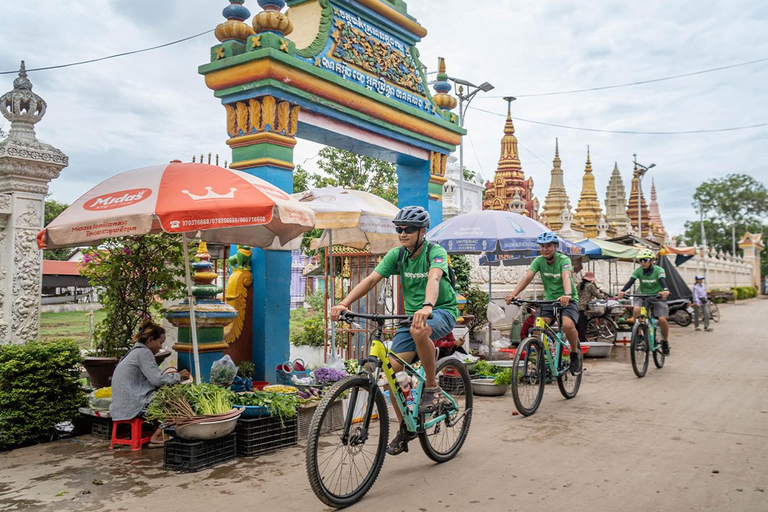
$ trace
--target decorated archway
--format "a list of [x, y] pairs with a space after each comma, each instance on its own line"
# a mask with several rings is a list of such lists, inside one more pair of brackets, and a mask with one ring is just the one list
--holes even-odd
[[[226, 110], [227, 143], [232, 149], [231, 167], [265, 178], [285, 192], [292, 192], [293, 149], [299, 137], [397, 164], [399, 205], [421, 205], [429, 209], [435, 224], [442, 220], [442, 193], [447, 157], [462, 140], [457, 116], [449, 111], [457, 102], [448, 94], [451, 89], [441, 60], [435, 96], [429, 92], [416, 45], [427, 32], [407, 11], [407, 5], [400, 0], [288, 0], [288, 11], [283, 13], [286, 0], [258, 0], [261, 10], [249, 24], [250, 13], [242, 0], [232, 0], [222, 13], [228, 20], [218, 26], [215, 33], [220, 42], [211, 49], [211, 61], [198, 69]], [[259, 378], [273, 379], [275, 367], [288, 357], [291, 257], [288, 251], [253, 251], [253, 357]]]

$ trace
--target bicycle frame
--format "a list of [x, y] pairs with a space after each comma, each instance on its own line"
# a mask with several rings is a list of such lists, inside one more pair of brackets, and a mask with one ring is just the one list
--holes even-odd
[[[560, 375], [560, 350], [558, 350], [560, 345], [566, 345], [563, 341], [560, 333], [556, 333], [546, 322], [543, 317], [537, 317], [535, 325], [532, 331], [540, 333], [540, 339], [544, 348], [545, 362], [548, 366], [552, 376], [555, 378]], [[550, 337], [555, 340], [555, 345], [551, 348], [549, 341]], [[567, 347], [570, 352], [570, 344]], [[555, 349], [553, 354], [551, 349]]]
[[656, 333], [658, 326], [658, 320], [650, 314], [646, 306], [641, 306], [640, 310], [640, 314], [636, 320], [644, 323], [648, 325], [649, 329], [649, 345], [648, 349], [651, 353], [656, 350]]
[[[366, 432], [370, 424], [374, 399], [379, 375], [383, 372], [390, 389], [390, 395], [395, 405], [400, 411], [407, 428], [412, 432], [417, 432], [421, 429], [425, 430], [446, 419], [446, 414], [441, 414], [431, 418], [422, 425], [419, 420], [418, 408], [426, 382], [425, 373], [423, 367], [416, 369], [385, 346], [381, 339], [383, 323], [377, 323], [377, 327], [372, 334], [368, 358], [362, 360], [358, 374], [369, 374], [372, 384], [364, 417], [365, 427]], [[406, 398], [395, 377], [395, 372], [390, 361], [390, 357], [400, 363], [407, 374], [416, 377], [418, 382], [411, 390], [414, 402], [413, 410], [409, 410], [406, 403]], [[371, 362], [376, 365], [373, 372], [369, 373], [364, 367], [364, 362]], [[444, 392], [444, 398], [449, 399], [454, 407], [458, 410], [458, 405], [451, 395]], [[345, 436], [349, 431], [351, 421], [351, 414], [345, 426]], [[351, 400], [356, 401], [357, 388], [352, 393]]]

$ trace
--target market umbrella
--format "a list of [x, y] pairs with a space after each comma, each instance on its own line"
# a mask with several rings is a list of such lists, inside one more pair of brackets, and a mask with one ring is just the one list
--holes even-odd
[[584, 249], [584, 255], [592, 259], [624, 259], [631, 260], [636, 258], [638, 252], [637, 248], [609, 241], [589, 238], [576, 242], [576, 244]]
[[[324, 229], [323, 235], [312, 243], [312, 247], [332, 247], [334, 243], [341, 244], [361, 250], [368, 247], [371, 253], [378, 254], [386, 252], [398, 243], [398, 238], [392, 221], [399, 211], [397, 207], [384, 199], [368, 192], [338, 187], [313, 188], [305, 192], [294, 194], [295, 198], [315, 212], [316, 228]], [[335, 269], [332, 249], [329, 253], [330, 267], [331, 297], [335, 298]], [[335, 325], [331, 324], [332, 359], [336, 359]]]
[[[246, 245], [264, 248], [278, 248], [314, 226], [314, 213], [289, 195], [267, 182], [246, 173], [201, 163], [170, 163], [131, 170], [114, 176], [94, 187], [78, 199], [37, 235], [38, 248], [47, 249], [96, 244], [105, 238], [166, 232], [197, 235], [209, 242]], [[186, 236], [182, 236], [185, 261], [185, 275], [188, 293], [196, 379], [200, 381], [199, 357], [187, 242]]]
[[[539, 253], [538, 235], [551, 230], [546, 226], [528, 217], [511, 212], [494, 210], [482, 210], [457, 216], [443, 222], [427, 232], [427, 239], [444, 247], [448, 253], [461, 254], [471, 254], [486, 253], [481, 259], [480, 265], [488, 265], [489, 277], [489, 303], [491, 302], [492, 282], [492, 266], [501, 262], [511, 265], [522, 265], [530, 262]], [[561, 238], [559, 244], [560, 251], [571, 256], [583, 256], [583, 250], [574, 244]], [[491, 342], [491, 328], [489, 324], [489, 350]]]

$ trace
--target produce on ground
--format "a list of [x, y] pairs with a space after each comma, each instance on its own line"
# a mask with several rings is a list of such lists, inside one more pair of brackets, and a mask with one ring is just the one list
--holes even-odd
[[271, 385], [263, 387], [263, 391], [274, 393], [294, 394], [298, 393], [298, 388], [292, 386], [280, 385]]
[[198, 417], [223, 415], [231, 412], [234, 400], [234, 394], [226, 388], [210, 384], [201, 384], [199, 385], [178, 385], [164, 386], [157, 390], [146, 410], [145, 418], [149, 420], [156, 420], [169, 425], [182, 424]]
[[238, 406], [259, 406], [266, 407], [270, 415], [280, 417], [282, 423], [286, 419], [294, 418], [297, 414], [296, 408], [300, 400], [298, 394], [286, 394], [262, 391], [258, 392], [238, 394], [235, 399]]
[[499, 385], [511, 385], [511, 368], [505, 368], [495, 365], [490, 364], [486, 361], [480, 360], [474, 365], [474, 371], [479, 375], [483, 377], [494, 377], [494, 384]]

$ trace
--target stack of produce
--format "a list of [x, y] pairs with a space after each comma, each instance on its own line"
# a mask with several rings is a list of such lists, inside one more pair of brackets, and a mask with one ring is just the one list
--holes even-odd
[[511, 384], [511, 368], [505, 368], [490, 364], [483, 360], [479, 360], [474, 367], [474, 372], [478, 374], [480, 377], [487, 378], [494, 378], [493, 384], [500, 385], [507, 386]]
[[263, 391], [259, 392], [247, 393], [238, 394], [236, 398], [237, 406], [250, 406], [265, 407], [271, 416], [278, 416], [283, 423], [286, 419], [296, 418], [297, 413], [296, 409], [300, 400], [299, 395], [295, 393], [290, 394]]
[[312, 372], [312, 376], [319, 385], [332, 384], [348, 376], [348, 373], [344, 370], [340, 370], [327, 367], [320, 367]]
[[241, 414], [241, 409], [233, 408], [234, 394], [226, 388], [209, 384], [201, 384], [199, 385], [165, 386], [160, 388], [155, 394], [147, 409], [145, 417], [148, 421], [157, 420], [165, 425], [179, 427], [191, 424], [236, 418]]

